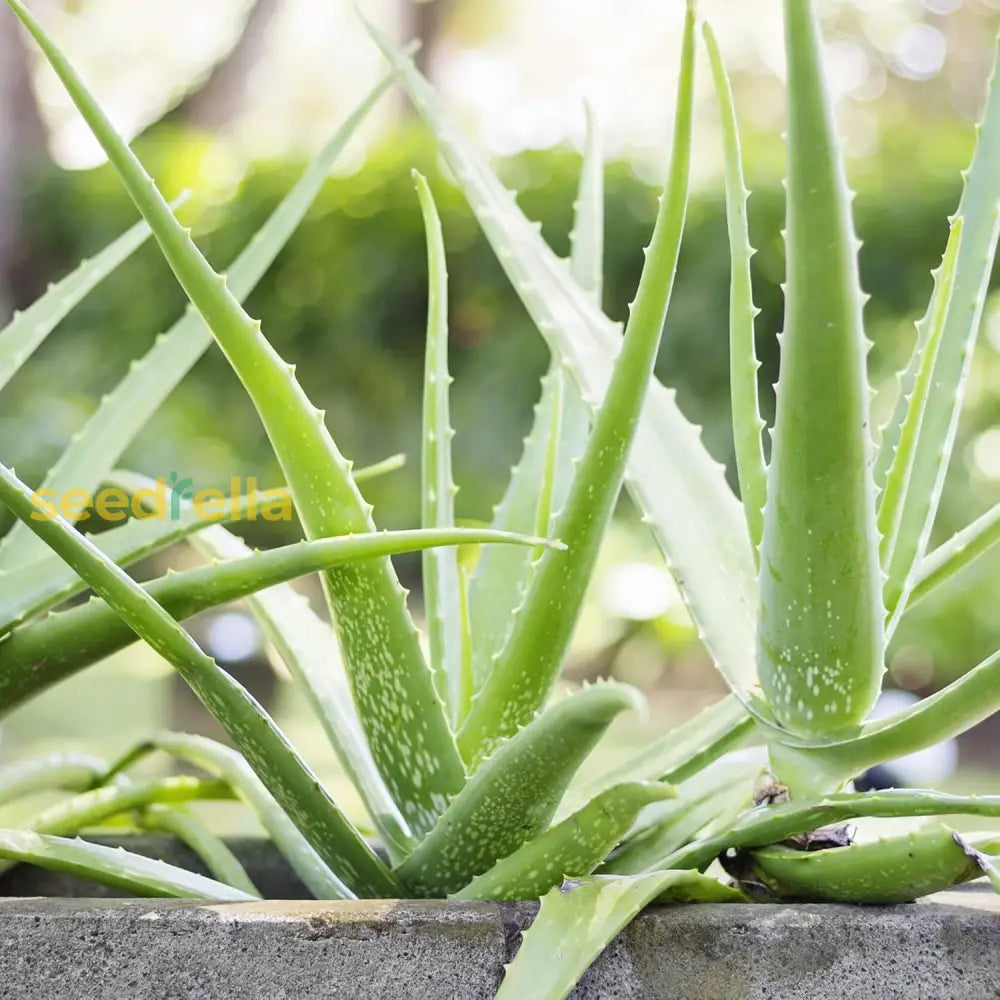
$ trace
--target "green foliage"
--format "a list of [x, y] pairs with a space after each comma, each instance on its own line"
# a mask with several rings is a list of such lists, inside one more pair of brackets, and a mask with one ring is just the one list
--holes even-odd
[[[8, 0], [85, 117], [195, 310], [182, 324], [170, 377], [178, 380], [212, 335], [254, 405], [289, 488], [306, 541], [252, 556], [221, 524], [110, 532], [102, 547], [46, 506], [6, 465], [0, 464], [0, 500], [22, 524], [0, 550], [11, 575], [26, 567], [30, 598], [11, 596], [0, 657], [24, 698], [44, 684], [46, 661], [74, 670], [135, 634], [173, 666], [226, 731], [234, 748], [184, 734], [157, 733], [99, 775], [89, 762], [51, 758], [0, 774], [0, 796], [17, 797], [44, 786], [76, 791], [29, 822], [30, 831], [0, 831], [0, 857], [45, 865], [148, 894], [253, 898], [245, 874], [192, 813], [162, 810], [199, 797], [235, 795], [250, 807], [311, 890], [325, 897], [544, 898], [498, 995], [561, 999], [630, 917], [651, 901], [729, 901], [762, 884], [778, 897], [869, 902], [901, 901], [984, 874], [997, 885], [997, 840], [967, 840], [936, 828], [864, 846], [825, 826], [864, 816], [1000, 815], [1000, 796], [954, 796], [924, 790], [857, 794], [843, 788], [859, 770], [958, 733], [1000, 708], [999, 653], [916, 707], [878, 723], [863, 722], [879, 691], [888, 637], [905, 608], [995, 542], [995, 516], [980, 519], [924, 562], [1000, 226], [1000, 170], [996, 169], [1000, 85], [993, 88], [969, 178], [899, 404], [877, 456], [871, 425], [868, 351], [850, 195], [823, 74], [819, 30], [810, 0], [784, 0], [789, 105], [786, 305], [770, 465], [763, 456], [746, 192], [731, 90], [711, 31], [705, 35], [723, 119], [730, 257], [732, 404], [739, 496], [653, 369], [679, 266], [688, 207], [697, 21], [694, 0], [687, 3], [670, 168], [623, 335], [601, 309], [604, 222], [596, 129], [589, 127], [568, 264], [556, 256], [489, 166], [468, 144], [411, 60], [372, 28], [372, 35], [432, 133], [499, 262], [551, 353], [532, 432], [488, 530], [460, 531], [455, 526], [449, 340], [454, 331], [446, 274], [446, 225], [423, 175], [408, 210], [424, 222], [429, 290], [424, 354], [420, 531], [379, 534], [353, 468], [307, 391], [241, 301], [317, 191], [328, 162], [383, 83], [309, 171], [234, 289], [216, 272], [57, 47], [20, 0]], [[636, 692], [612, 681], [549, 703], [611, 513], [624, 483], [662, 550], [731, 695], [603, 776], [583, 773], [583, 763], [617, 714], [641, 707]], [[200, 649], [177, 619], [243, 595], [316, 713], [388, 852], [388, 864], [351, 823], [265, 711]], [[54, 835], [122, 816], [181, 835], [204, 855], [219, 883]], [[140, 586], [119, 565], [185, 536], [219, 563]], [[425, 548], [426, 655], [389, 554]], [[211, 777], [134, 781], [129, 768], [156, 749], [208, 772]], [[78, 586], [53, 557], [29, 557], [29, 530], [101, 600], [41, 621], [36, 617]], [[127, 440], [99, 449], [87, 431], [53, 472], [56, 481], [86, 455], [106, 478]], [[295, 598], [289, 579], [320, 570], [333, 629]], [[522, 549], [484, 555], [470, 581], [452, 544], [518, 543]], [[762, 748], [728, 753], [753, 734], [765, 743], [773, 781], [755, 797]], [[95, 418], [102, 428], [142, 384], [129, 382]], [[0, 364], [21, 365], [24, 333], [0, 343]], [[736, 887], [705, 874], [716, 859], [724, 860]], [[55, 291], [38, 309], [57, 315]]]

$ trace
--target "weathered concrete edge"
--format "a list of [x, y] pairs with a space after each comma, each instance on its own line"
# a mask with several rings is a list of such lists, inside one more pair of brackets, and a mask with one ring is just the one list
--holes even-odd
[[[530, 904], [369, 901], [365, 902], [269, 901], [240, 904], [195, 903], [188, 901], [27, 899], [0, 899], [0, 994], [8, 1000], [244, 1000], [273, 998], [387, 1000], [482, 1000], [492, 996], [536, 908]], [[719, 905], [654, 907], [637, 919], [600, 958], [573, 996], [576, 1000], [631, 998], [638, 1000], [804, 1000], [933, 997], [937, 1000], [995, 1000], [1000, 994], [1000, 896], [977, 888], [943, 895], [928, 903], [894, 907]]]

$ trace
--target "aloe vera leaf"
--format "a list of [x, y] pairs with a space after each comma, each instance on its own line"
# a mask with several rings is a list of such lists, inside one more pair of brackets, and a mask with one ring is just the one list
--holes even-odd
[[719, 827], [730, 825], [752, 805], [754, 782], [761, 770], [761, 762], [753, 758], [731, 762], [723, 759], [677, 786], [677, 798], [664, 804], [664, 808], [647, 810], [621, 847], [598, 870], [604, 874], [635, 874], [663, 868], [665, 860], [695, 837], [708, 835]]
[[[86, 589], [86, 585], [65, 562], [43, 549], [40, 557], [13, 570], [0, 572], [0, 636], [17, 625]], [[247, 495], [227, 503], [217, 519], [208, 520], [191, 505], [180, 511], [178, 519], [131, 518], [121, 526], [90, 536], [92, 543], [120, 566], [125, 566], [140, 560], [202, 529], [210, 523], [222, 523], [245, 516], [250, 505], [255, 502], [255, 495]]]
[[[953, 293], [964, 220], [959, 216], [951, 221], [949, 237], [941, 265], [934, 273], [934, 290], [927, 313], [920, 324], [919, 349], [914, 352], [918, 359], [911, 377], [903, 376], [909, 384], [904, 417], [898, 430], [892, 458], [878, 506], [878, 525], [881, 535], [881, 562], [888, 572], [892, 566], [904, 507], [916, 458], [922, 419], [933, 389], [934, 370], [948, 316], [948, 307]], [[885, 588], [887, 609], [891, 621], [904, 581], [887, 576]]]
[[[173, 572], [141, 586], [174, 620], [184, 620], [203, 611], [246, 596], [254, 592], [335, 565], [396, 553], [422, 549], [427, 543], [451, 545], [501, 538], [512, 541], [516, 537], [487, 530], [455, 529], [446, 530], [379, 532], [301, 542], [182, 572]], [[35, 694], [136, 641], [135, 632], [108, 603], [96, 599], [15, 630], [0, 647], [0, 716]], [[539, 539], [525, 538], [523, 544], [538, 545]]]
[[839, 786], [872, 765], [920, 750], [961, 734], [1000, 710], [1000, 650], [939, 691], [895, 715], [866, 724], [833, 741], [819, 744], [801, 743], [768, 737], [772, 765], [780, 778], [796, 794], [807, 794]]
[[[412, 850], [412, 834], [390, 795], [372, 758], [355, 712], [339, 647], [330, 625], [321, 620], [309, 605], [308, 599], [289, 585], [278, 585], [247, 596], [249, 608], [318, 718], [351, 783], [358, 792], [393, 862], [397, 863]], [[195, 537], [194, 545], [202, 554], [215, 559], [242, 558], [251, 552], [244, 542], [221, 527], [213, 527]]]
[[144, 243], [151, 233], [148, 226], [140, 221], [94, 257], [81, 263], [74, 271], [57, 283], [50, 285], [46, 293], [25, 310], [15, 314], [12, 320], [0, 332], [0, 391], [61, 320], [91, 291]]
[[884, 633], [874, 489], [868, 472], [871, 446], [866, 358], [869, 344], [864, 335], [855, 237], [831, 103], [822, 78], [820, 38], [811, 0], [784, 0], [789, 84], [787, 266], [786, 307], [771, 461], [768, 474], [761, 557], [758, 668], [765, 696], [779, 723], [797, 734], [824, 734], [865, 719], [878, 695], [883, 668]]
[[[905, 606], [913, 570], [925, 553], [938, 506], [954, 442], [966, 384], [1000, 232], [1000, 89], [995, 66], [982, 123], [978, 128], [978, 140], [954, 222], [959, 224], [961, 229], [952, 278], [948, 284], [938, 280], [925, 322], [934, 322], [941, 312], [940, 347], [921, 356], [921, 367], [933, 357], [933, 370], [928, 376], [927, 391], [915, 394], [906, 405], [906, 416], [887, 479], [883, 503], [890, 502], [887, 517], [894, 532], [884, 563], [887, 573], [886, 602], [890, 611]], [[913, 435], [912, 447], [902, 448], [905, 432]], [[900, 495], [888, 489], [896, 480], [901, 481]], [[884, 447], [895, 445], [891, 434]]]
[[[310, 402], [289, 368], [262, 335], [260, 324], [245, 313], [223, 277], [216, 274], [178, 221], [137, 159], [115, 130], [60, 51], [19, 0], [7, 1], [33, 36], [106, 153], [132, 199], [147, 220], [171, 269], [215, 336], [258, 411], [289, 486], [306, 536], [316, 538], [373, 530], [370, 506], [364, 501], [318, 410]], [[323, 577], [360, 715], [376, 763], [411, 828], [419, 835], [431, 827], [450, 799], [464, 785], [465, 771], [392, 564], [387, 558], [328, 571]], [[399, 724], [408, 711], [421, 722], [419, 726]]]
[[[132, 364], [126, 376], [106, 395], [83, 428], [75, 435], [40, 487], [54, 490], [58, 495], [73, 487], [93, 492], [143, 426], [212, 342], [212, 335], [198, 313], [192, 308], [165, 333], [160, 335], [145, 356]], [[226, 275], [230, 291], [241, 300], [248, 296], [302, 220], [319, 191], [331, 167], [353, 134], [393, 81], [389, 73], [350, 114], [301, 175], [300, 179], [233, 263]], [[43, 551], [30, 532], [17, 523], [0, 544], [0, 570], [22, 565]]]
[[[73, 834], [125, 812], [157, 803], [184, 802], [201, 799], [227, 799], [233, 797], [229, 785], [223, 781], [211, 780], [207, 781], [187, 776], [102, 787], [85, 791], [48, 807], [22, 823], [25, 828], [41, 833], [63, 836]], [[11, 867], [10, 863], [0, 862], [0, 873]]]
[[268, 715], [240, 684], [208, 657], [170, 615], [120, 569], [61, 518], [33, 520], [31, 514], [37, 510], [30, 491], [7, 467], [0, 465], [0, 501], [26, 523], [90, 585], [153, 649], [174, 666], [202, 702], [225, 729], [272, 794], [323, 857], [351, 889], [375, 896], [398, 891], [394, 878], [344, 816]]
[[331, 870], [311, 843], [295, 825], [242, 756], [234, 750], [208, 738], [182, 733], [158, 732], [130, 749], [117, 760], [108, 773], [110, 777], [122, 772], [149, 754], [159, 751], [190, 763], [226, 781], [237, 795], [254, 811], [267, 834], [306, 887], [319, 899], [351, 898], [353, 894]]
[[138, 818], [139, 826], [145, 830], [169, 834], [177, 838], [199, 857], [212, 878], [255, 897], [262, 895], [247, 874], [245, 868], [220, 837], [216, 836], [197, 816], [182, 807], [171, 807], [155, 804], [144, 808]]
[[969, 856], [975, 860], [981, 871], [988, 879], [996, 891], [1000, 893], [1000, 840], [993, 840], [986, 842], [974, 843], [969, 841], [966, 836], [957, 833], [953, 833], [954, 840]]
[[[494, 512], [493, 527], [548, 533], [553, 513], [563, 508], [577, 459], [583, 453], [590, 427], [590, 411], [572, 380], [568, 378], [555, 357], [542, 381], [541, 397], [534, 411], [532, 426], [524, 442], [522, 456], [513, 469], [504, 496]], [[512, 612], [523, 600], [538, 554], [521, 551], [487, 549], [481, 554], [471, 579], [469, 596], [473, 649], [473, 668], [476, 690], [483, 685], [510, 632]], [[603, 273], [604, 187], [600, 132], [590, 106], [586, 107], [587, 130], [570, 240], [570, 274], [580, 288], [600, 306]]]
[[665, 190], [619, 354], [606, 393], [597, 410], [586, 449], [577, 467], [566, 503], [556, 520], [555, 531], [566, 538], [569, 549], [555, 558], [544, 552], [538, 561], [522, 605], [516, 610], [513, 628], [481, 691], [476, 694], [458, 740], [464, 759], [474, 764], [529, 719], [545, 700], [562, 665], [604, 533], [621, 489], [627, 458], [653, 368], [672, 289], [686, 213], [690, 159], [694, 66], [694, 10], [689, 7], [686, 19], [672, 156]]
[[26, 821], [24, 826], [37, 832], [65, 836], [99, 824], [111, 817], [154, 804], [187, 802], [195, 800], [232, 799], [234, 794], [225, 780], [207, 780], [186, 776], [178, 776], [117, 785], [109, 785], [82, 792], [48, 807]]
[[[908, 902], [923, 896], [946, 890], [982, 875], [983, 867], [956, 840], [954, 832], [944, 826], [875, 841], [816, 851], [804, 851], [778, 845], [747, 852], [748, 878], [761, 883], [780, 898], [814, 901], [883, 905]], [[980, 844], [987, 849], [1000, 849], [1000, 839]]]
[[[726, 484], [724, 468], [712, 459], [701, 442], [699, 430], [681, 415], [673, 392], [652, 381], [627, 464], [626, 485], [651, 528], [680, 586], [705, 645], [732, 689], [743, 698], [756, 683], [755, 646], [756, 573], [742, 506]], [[445, 157], [506, 274], [558, 360], [570, 374], [583, 399], [592, 407], [603, 397], [612, 363], [621, 346], [620, 331], [589, 300], [492, 172], [464, 139], [410, 59], [369, 26], [370, 33], [396, 71], [414, 106], [432, 130]]]
[[924, 790], [892, 789], [865, 793], [844, 793], [813, 799], [801, 799], [775, 805], [762, 805], [745, 813], [726, 829], [686, 845], [664, 861], [664, 868], [703, 868], [724, 851], [731, 849], [764, 847], [820, 827], [862, 817], [905, 817], [939, 815], [967, 815], [1000, 816], [1000, 796], [960, 796]]
[[450, 897], [458, 900], [489, 899], [519, 900], [539, 897], [552, 888], [561, 885], [564, 879], [589, 875], [626, 834], [641, 811], [650, 804], [671, 798], [676, 794], [672, 786], [654, 783], [630, 782], [609, 788], [561, 822], [529, 841]]
[[237, 888], [128, 851], [29, 831], [0, 829], [0, 857], [9, 861], [25, 863], [70, 875], [145, 897], [198, 898], [225, 901], [252, 901], [255, 897]]
[[501, 746], [492, 757], [486, 759], [442, 815], [435, 827], [395, 872], [404, 885], [417, 896], [443, 896], [457, 891], [546, 828], [573, 774], [618, 714], [641, 703], [636, 690], [610, 682], [584, 688], [546, 710]]
[[560, 808], [560, 814], [565, 815], [567, 810], [574, 809], [606, 788], [627, 781], [663, 781], [678, 784], [698, 773], [744, 741], [753, 729], [753, 722], [735, 696], [727, 696], [629, 756], [605, 772], [571, 788]]
[[[912, 578], [906, 609], [910, 608], [973, 562], [1000, 540], [1000, 505], [999, 503], [929, 553], [917, 565]], [[890, 622], [890, 635], [894, 623]]]
[[54, 790], [82, 791], [90, 787], [106, 771], [106, 763], [100, 758], [87, 754], [63, 752], [56, 752], [11, 763], [0, 768], [0, 805], [43, 791]]
[[351, 470], [356, 483], [362, 483], [402, 469], [406, 464], [406, 455], [402, 453], [397, 453], [370, 465]]
[[[449, 387], [452, 381], [448, 366], [448, 293], [447, 270], [441, 221], [428, 183], [418, 171], [412, 171], [426, 234], [428, 269], [428, 302], [423, 397], [423, 439], [421, 480], [421, 523], [424, 528], [450, 529], [455, 525], [454, 498], [457, 492], [452, 473], [451, 441], [454, 435], [449, 416]], [[462, 640], [459, 591], [461, 586], [457, 550], [424, 551], [422, 559], [422, 576], [426, 614], [430, 663], [437, 682], [439, 695], [447, 707], [452, 727], [457, 727], [461, 702], [462, 672]]]
[[734, 447], [740, 492], [754, 554], [756, 559], [763, 532], [763, 511], [766, 494], [766, 474], [762, 434], [766, 426], [760, 414], [757, 378], [760, 363], [756, 355], [754, 336], [754, 321], [760, 311], [753, 303], [751, 261], [754, 251], [750, 243], [747, 204], [750, 193], [745, 184], [738, 127], [730, 82], [712, 28], [705, 22], [703, 33], [720, 111], [725, 162], [725, 187], [731, 263], [730, 302], [730, 379]]
[[639, 876], [595, 876], [552, 889], [542, 899], [538, 914], [531, 926], [523, 933], [520, 947], [513, 961], [507, 967], [496, 1000], [564, 1000], [589, 967], [616, 935], [647, 905], [672, 889], [685, 898], [693, 897], [707, 901], [737, 901], [744, 898], [742, 894], [705, 875], [690, 871], [662, 871]]

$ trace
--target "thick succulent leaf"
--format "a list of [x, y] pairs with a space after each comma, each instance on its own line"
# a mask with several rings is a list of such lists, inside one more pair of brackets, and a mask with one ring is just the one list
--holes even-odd
[[240, 754], [230, 748], [208, 738], [181, 733], [159, 732], [130, 750], [118, 761], [109, 773], [113, 775], [123, 771], [154, 751], [160, 751], [187, 762], [226, 781], [236, 794], [254, 811], [267, 834], [306, 887], [319, 899], [351, 898], [352, 893], [331, 870], [277, 802]]
[[919, 563], [913, 575], [906, 608], [911, 607], [965, 568], [1000, 540], [1000, 504], [997, 504], [966, 527], [926, 555]]
[[0, 830], [0, 857], [9, 861], [31, 864], [146, 897], [197, 898], [224, 901], [252, 901], [255, 897], [237, 888], [125, 850], [21, 830]]
[[304, 834], [352, 890], [377, 896], [397, 892], [395, 880], [344, 816], [266, 712], [239, 683], [207, 656], [167, 612], [124, 572], [61, 518], [34, 520], [31, 515], [38, 510], [29, 491], [6, 467], [0, 464], [0, 500], [62, 557], [154, 650], [175, 667], [209, 711], [218, 720], [266, 786]]
[[753, 721], [739, 701], [733, 696], [727, 696], [681, 725], [669, 731], [600, 775], [572, 786], [560, 807], [559, 815], [563, 817], [603, 790], [627, 781], [661, 781], [680, 783], [701, 771], [745, 740], [753, 729]]
[[[939, 277], [925, 323], [932, 327], [918, 339], [918, 349], [940, 323], [940, 347], [921, 352], [920, 367], [933, 363], [932, 371], [926, 373], [926, 391], [916, 393], [906, 405], [906, 416], [888, 475], [883, 504], [888, 503], [886, 518], [891, 531], [887, 562], [886, 604], [891, 611], [905, 606], [913, 569], [926, 551], [955, 439], [960, 411], [1000, 232], [1000, 88], [995, 68], [975, 151], [955, 220], [961, 230], [953, 269], [948, 282]], [[890, 434], [882, 448], [893, 448], [896, 443]], [[911, 435], [910, 447], [902, 447], [907, 434]]]
[[[725, 482], [724, 470], [704, 449], [697, 430], [680, 413], [673, 394], [654, 381], [645, 404], [628, 461], [626, 484], [653, 531], [680, 585], [707, 647], [731, 686], [741, 695], [757, 681], [754, 661], [756, 589], [754, 562], [741, 506]], [[569, 373], [587, 404], [594, 407], [604, 394], [613, 362], [622, 344], [619, 330], [592, 304], [492, 172], [461, 135], [432, 90], [407, 57], [371, 28], [384, 54], [397, 69], [414, 106], [430, 126], [471, 207], [513, 285], [558, 360]]]
[[522, 942], [514, 959], [507, 968], [495, 1000], [563, 1000], [612, 939], [647, 905], [665, 893], [676, 891], [679, 897], [721, 902], [743, 900], [742, 894], [705, 875], [690, 871], [662, 871], [639, 876], [596, 876], [552, 889], [542, 900], [538, 914], [530, 928], [523, 933]]
[[677, 799], [645, 812], [625, 843], [599, 870], [606, 874], [637, 874], [662, 868], [665, 860], [691, 840], [717, 827], [731, 825], [739, 815], [752, 805], [754, 783], [763, 766], [762, 756], [754, 754], [742, 759], [739, 754], [734, 761], [724, 758], [677, 786]]
[[[805, 851], [777, 845], [749, 852], [739, 858], [737, 864], [747, 866], [746, 880], [762, 885], [779, 898], [811, 901], [882, 905], [909, 902], [926, 895], [946, 890], [982, 875], [984, 869], [973, 854], [956, 841], [954, 833], [946, 827], [937, 827], [866, 843], [815, 851]], [[1000, 839], [968, 845], [971, 851], [1000, 849]]]
[[865, 719], [878, 695], [883, 668], [884, 629], [874, 490], [869, 472], [871, 441], [865, 340], [855, 238], [831, 103], [823, 81], [819, 33], [811, 0], [784, 0], [789, 84], [787, 264], [786, 304], [771, 463], [769, 467], [761, 557], [758, 662], [762, 687], [776, 719], [791, 731], [805, 735], [824, 734]]
[[731, 261], [730, 306], [730, 378], [734, 445], [740, 492], [755, 557], [761, 541], [766, 490], [766, 475], [762, 435], [765, 425], [760, 415], [757, 375], [760, 364], [756, 355], [754, 336], [754, 321], [759, 312], [753, 302], [750, 262], [754, 252], [750, 243], [747, 204], [750, 192], [745, 185], [739, 136], [731, 86], [714, 34], [706, 22], [703, 31], [721, 116], [725, 165], [726, 202]]
[[610, 682], [579, 690], [544, 712], [505, 743], [481, 765], [414, 853], [395, 870], [403, 884], [417, 896], [442, 896], [455, 892], [546, 829], [571, 778], [615, 717], [626, 709], [637, 707], [639, 696], [633, 689]]
[[959, 735], [1000, 710], [1000, 650], [941, 690], [896, 714], [858, 727], [842, 738], [822, 744], [797, 743], [787, 738], [777, 738], [769, 734], [769, 746], [772, 765], [779, 778], [796, 794], [816, 794], [841, 786], [848, 780], [872, 766], [931, 746]]
[[[542, 382], [542, 391], [519, 463], [513, 469], [503, 499], [494, 512], [493, 527], [548, 533], [554, 512], [563, 508], [578, 458], [583, 453], [590, 426], [590, 409], [581, 398], [577, 388], [554, 357]], [[513, 611], [522, 603], [537, 555], [523, 551], [489, 549], [481, 554], [471, 580], [469, 598], [473, 637], [473, 670], [476, 691], [482, 687], [510, 633]], [[604, 260], [604, 203], [603, 164], [599, 130], [588, 105], [586, 138], [571, 235], [570, 274], [580, 288], [592, 296], [596, 305], [600, 306]]]
[[76, 270], [56, 284], [50, 285], [46, 293], [24, 311], [16, 314], [10, 323], [0, 331], [0, 391], [61, 320], [94, 288], [144, 243], [151, 233], [145, 223], [138, 223], [93, 258], [80, 264]]
[[664, 862], [664, 868], [704, 868], [722, 852], [732, 849], [765, 847], [820, 827], [863, 817], [908, 817], [938, 815], [963, 815], [1000, 816], [1000, 796], [961, 796], [923, 790], [892, 789], [865, 793], [845, 793], [812, 799], [800, 799], [774, 805], [762, 805], [743, 814], [729, 827], [681, 848]]
[[878, 525], [881, 535], [881, 561], [887, 572], [885, 597], [891, 624], [899, 616], [894, 614], [906, 579], [895, 579], [892, 574], [903, 512], [908, 492], [917, 485], [912, 481], [922, 421], [934, 388], [934, 370], [948, 316], [948, 308], [953, 292], [963, 227], [962, 217], [956, 217], [951, 224], [949, 238], [941, 266], [934, 274], [935, 287], [927, 315], [920, 325], [919, 348], [913, 354], [918, 360], [911, 380], [905, 375], [901, 377], [910, 383], [906, 399], [905, 416], [898, 432], [892, 461], [878, 505]]
[[[191, 505], [179, 511], [177, 518], [131, 518], [121, 526], [89, 536], [94, 545], [121, 566], [127, 566], [157, 552], [213, 523], [222, 523], [243, 517], [255, 502], [255, 494], [250, 494], [227, 503], [217, 519], [207, 519]], [[85, 589], [86, 585], [65, 562], [43, 549], [40, 556], [31, 562], [9, 571], [0, 571], [0, 636], [25, 620], [55, 606]]]
[[104, 786], [82, 792], [47, 807], [22, 823], [26, 828], [42, 833], [65, 836], [99, 824], [114, 816], [154, 804], [187, 802], [196, 800], [231, 799], [233, 794], [228, 783], [223, 780], [205, 780], [188, 776], [179, 776], [144, 781], [140, 783], [126, 783]]
[[[412, 836], [401, 814], [389, 794], [372, 758], [355, 712], [339, 646], [331, 627], [312, 610], [306, 597], [288, 585], [279, 585], [247, 595], [249, 608], [318, 718], [341, 764], [361, 798], [393, 862], [397, 863], [412, 850]], [[250, 555], [250, 550], [243, 541], [221, 527], [213, 527], [195, 537], [194, 545], [202, 554], [214, 559], [236, 559]]]
[[955, 832], [953, 835], [956, 842], [968, 855], [974, 859], [983, 874], [985, 874], [996, 891], [1000, 893], [1000, 840], [995, 839], [988, 842], [972, 843], [966, 837]]
[[[256, 407], [285, 476], [307, 537], [318, 538], [373, 530], [370, 506], [364, 501], [322, 418], [287, 366], [263, 336], [260, 324], [245, 312], [223, 278], [215, 273], [172, 212], [141, 164], [115, 130], [64, 56], [19, 0], [7, 0], [40, 47], [106, 153], [136, 206], [147, 220], [171, 269], [221, 346]], [[464, 768], [391, 562], [386, 558], [326, 572], [324, 578], [355, 697], [372, 753], [395, 800], [417, 835], [428, 830], [465, 781]], [[409, 711], [421, 725], [399, 725]]]
[[562, 666], [602, 540], [620, 491], [628, 455], [652, 373], [672, 289], [686, 213], [690, 165], [694, 64], [694, 12], [689, 9], [685, 28], [672, 157], [665, 190], [619, 354], [605, 394], [597, 410], [586, 449], [578, 463], [567, 500], [555, 523], [555, 531], [566, 538], [568, 552], [541, 554], [522, 605], [516, 610], [512, 630], [482, 689], [477, 693], [458, 739], [464, 760], [475, 763], [532, 717], [545, 700]]
[[[251, 554], [239, 559], [168, 574], [141, 586], [172, 618], [179, 621], [269, 587], [329, 567], [391, 554], [423, 549], [427, 544], [455, 545], [502, 538], [511, 541], [518, 537], [486, 530], [453, 528], [449, 530], [379, 532], [302, 542]], [[133, 643], [136, 633], [107, 602], [95, 599], [14, 630], [0, 646], [0, 716], [42, 690]], [[540, 539], [524, 538], [522, 544], [537, 545]]]
[[612, 849], [624, 838], [642, 810], [650, 804], [672, 798], [676, 794], [671, 785], [643, 782], [628, 782], [606, 790], [564, 820], [530, 840], [451, 897], [460, 900], [493, 899], [519, 900], [539, 897], [554, 887], [561, 885], [566, 877], [573, 878], [591, 874]]
[[[72, 441], [41, 484], [59, 495], [74, 487], [93, 493], [143, 426], [212, 342], [212, 335], [199, 314], [191, 306], [185, 316], [158, 339], [144, 357], [132, 364], [127, 374], [106, 397]], [[248, 296], [306, 214], [340, 152], [392, 81], [391, 75], [382, 80], [352, 112], [305, 170], [302, 176], [227, 271], [227, 283], [233, 295], [242, 300]], [[17, 523], [0, 544], [0, 570], [24, 564], [45, 551], [30, 532]]]
[[[446, 259], [441, 222], [427, 180], [414, 170], [414, 177], [426, 233], [429, 287], [423, 398], [422, 492], [422, 527], [443, 529], [454, 528], [454, 497], [457, 491], [452, 474], [451, 440], [454, 435], [449, 416], [449, 387], [452, 380], [448, 368], [448, 293]], [[422, 574], [430, 660], [441, 698], [447, 706], [452, 726], [456, 729], [467, 708], [472, 692], [464, 685], [463, 638], [460, 609], [462, 584], [457, 550], [424, 551], [422, 562]]]
[[251, 896], [260, 897], [260, 892], [249, 877], [240, 861], [220, 837], [216, 836], [206, 824], [184, 807], [153, 805], [144, 809], [137, 819], [138, 824], [143, 830], [168, 834], [175, 837], [187, 846], [202, 862], [212, 878], [246, 893]]
[[106, 770], [106, 763], [98, 757], [77, 753], [57, 752], [16, 762], [0, 767], [0, 805], [43, 791], [54, 790], [83, 791], [95, 783]]

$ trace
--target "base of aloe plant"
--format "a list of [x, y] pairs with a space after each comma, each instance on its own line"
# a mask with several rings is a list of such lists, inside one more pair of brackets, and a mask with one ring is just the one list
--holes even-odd
[[[145, 900], [0, 898], [0, 994], [7, 1000], [266, 1000], [273, 998], [380, 1000], [482, 1000], [492, 995], [535, 909], [531, 904], [368, 901], [332, 903], [298, 900], [237, 904]], [[806, 1000], [932, 997], [936, 1000], [995, 1000], [1000, 993], [1000, 896], [974, 885], [915, 905], [867, 908], [827, 905], [695, 905], [652, 908], [627, 929], [597, 962], [572, 997], [674, 1000]], [[266, 845], [242, 841], [237, 848], [252, 877], [268, 890], [301, 894], [284, 865]], [[22, 868], [0, 879], [0, 894], [78, 893], [82, 885]], [[177, 862], [186, 860], [183, 849], [150, 837], [128, 843]]]

